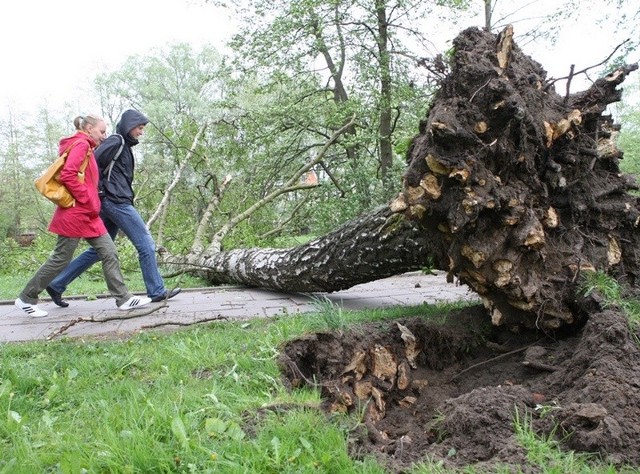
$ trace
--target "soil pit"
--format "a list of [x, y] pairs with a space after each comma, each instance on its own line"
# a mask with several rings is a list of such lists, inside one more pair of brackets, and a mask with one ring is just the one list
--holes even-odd
[[640, 461], [640, 351], [637, 334], [631, 334], [625, 316], [613, 309], [594, 313], [576, 335], [563, 337], [531, 332], [516, 333], [491, 325], [482, 306], [472, 306], [446, 315], [446, 321], [436, 322], [418, 317], [355, 326], [344, 332], [315, 333], [287, 343], [279, 359], [284, 376], [291, 389], [311, 384], [320, 388], [326, 412], [362, 413], [365, 428], [351, 442], [352, 454], [372, 453], [392, 471], [398, 472], [428, 457], [452, 468], [473, 465], [478, 468], [490, 468], [497, 463], [521, 467], [526, 462], [526, 451], [515, 435], [514, 420], [531, 418], [531, 426], [536, 433], [547, 438], [553, 431], [562, 449], [600, 455], [604, 460], [619, 465], [638, 465]]

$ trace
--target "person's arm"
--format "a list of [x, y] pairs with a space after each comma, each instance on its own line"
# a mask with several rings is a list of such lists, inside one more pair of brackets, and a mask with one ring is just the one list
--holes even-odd
[[[78, 179], [81, 167], [88, 155], [91, 160], [91, 154], [88, 143], [84, 141], [80, 141], [72, 147], [66, 159], [65, 164], [60, 173], [60, 180], [78, 203], [85, 203], [89, 201], [89, 192], [85, 182]], [[90, 164], [87, 161], [87, 166]]]

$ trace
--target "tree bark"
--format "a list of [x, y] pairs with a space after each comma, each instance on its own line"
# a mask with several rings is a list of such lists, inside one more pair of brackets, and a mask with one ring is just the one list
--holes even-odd
[[371, 213], [349, 222], [337, 230], [306, 244], [289, 249], [239, 249], [191, 258], [173, 258], [171, 263], [192, 269], [213, 284], [230, 283], [267, 288], [287, 292], [331, 292], [349, 288], [355, 285], [422, 268], [428, 263], [431, 257], [430, 248], [437, 248], [418, 224], [391, 210], [389, 206], [383, 206]]

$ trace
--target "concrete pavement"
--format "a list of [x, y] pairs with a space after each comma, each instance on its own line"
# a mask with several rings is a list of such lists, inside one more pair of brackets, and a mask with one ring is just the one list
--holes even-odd
[[186, 289], [165, 304], [151, 303], [149, 308], [155, 310], [151, 312], [146, 307], [136, 311], [124, 312], [117, 309], [114, 299], [110, 297], [89, 301], [85, 298], [68, 299], [71, 305], [67, 308], [59, 308], [48, 299], [43, 297], [38, 305], [50, 314], [42, 318], [31, 318], [14, 306], [14, 300], [0, 302], [0, 342], [13, 342], [33, 340], [45, 340], [57, 337], [116, 336], [157, 327], [170, 328], [211, 320], [238, 320], [317, 311], [316, 300], [323, 297], [347, 310], [408, 306], [465, 300], [477, 301], [477, 296], [465, 286], [445, 283], [445, 273], [439, 272], [435, 275], [425, 275], [420, 272], [411, 272], [355, 286], [349, 289], [332, 293], [303, 294], [297, 293], [290, 294], [261, 289], [231, 286], [196, 289]]

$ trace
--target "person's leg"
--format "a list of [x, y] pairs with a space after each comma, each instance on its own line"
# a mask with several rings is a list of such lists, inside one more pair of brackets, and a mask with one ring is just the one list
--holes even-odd
[[117, 225], [129, 239], [136, 249], [143, 278], [147, 291], [147, 295], [152, 298], [160, 297], [166, 294], [164, 282], [158, 268], [155, 253], [155, 243], [142, 218], [136, 209], [131, 204], [120, 204], [104, 199], [103, 202], [102, 213]]
[[65, 269], [55, 278], [51, 281], [48, 287], [60, 294], [64, 293], [69, 284], [77, 278], [95, 263], [99, 261], [99, 257], [97, 253], [92, 247], [83, 252], [69, 263]]
[[125, 283], [121, 270], [116, 248], [114, 242], [107, 233], [99, 237], [87, 239], [87, 241], [96, 252], [102, 263], [102, 267], [105, 281], [110, 292], [116, 299], [117, 306], [120, 306], [133, 296], [129, 291]]
[[19, 296], [20, 300], [29, 304], [36, 304], [38, 300], [38, 296], [50, 283], [67, 265], [71, 261], [73, 254], [79, 243], [79, 239], [59, 236], [54, 249], [47, 261], [43, 264], [27, 284]]
[[[52, 280], [48, 287], [61, 296], [67, 288], [69, 284], [77, 278], [94, 264], [98, 262], [100, 259], [95, 249], [90, 247], [73, 260], [61, 273]], [[118, 230], [117, 225], [103, 216], [103, 221], [111, 238], [115, 240]]]

